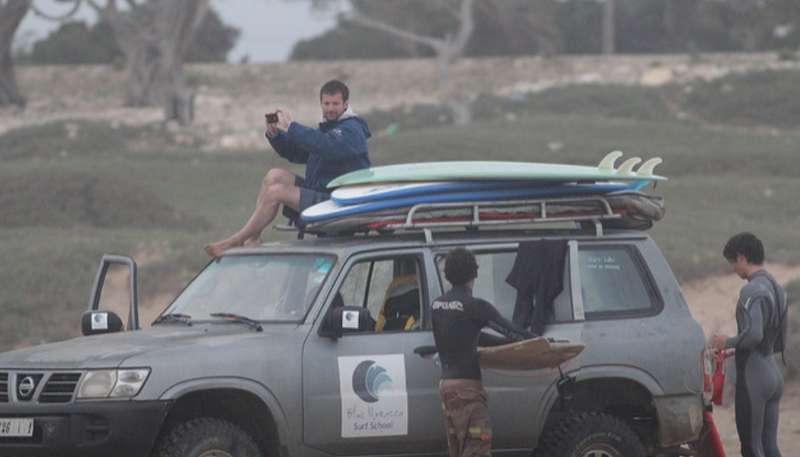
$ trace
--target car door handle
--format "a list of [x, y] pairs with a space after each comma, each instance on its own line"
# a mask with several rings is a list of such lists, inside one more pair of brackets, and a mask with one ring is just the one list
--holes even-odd
[[414, 349], [414, 353], [422, 357], [427, 357], [437, 353], [438, 351], [436, 347], [431, 345], [427, 345], [425, 346], [421, 346], [417, 347]]

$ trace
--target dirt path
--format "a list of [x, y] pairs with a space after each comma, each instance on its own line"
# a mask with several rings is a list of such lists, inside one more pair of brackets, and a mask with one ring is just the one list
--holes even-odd
[[[740, 288], [745, 283], [732, 273], [724, 276], [712, 277], [682, 285], [683, 292], [692, 313], [704, 329], [707, 337], [714, 333], [734, 334], [736, 330], [735, 315], [735, 307]], [[792, 450], [800, 449], [800, 383], [797, 380], [787, 383], [781, 405], [781, 413], [779, 431], [779, 445], [783, 455], [794, 455]], [[715, 407], [714, 417], [725, 446], [727, 457], [740, 456], [738, 437], [736, 431], [733, 406], [725, 408]], [[794, 279], [800, 278], [800, 268], [774, 264], [766, 267], [780, 283], [784, 284]]]

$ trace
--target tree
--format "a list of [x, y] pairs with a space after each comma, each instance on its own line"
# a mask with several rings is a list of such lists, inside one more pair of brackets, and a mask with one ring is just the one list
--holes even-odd
[[226, 62], [228, 53], [232, 50], [240, 36], [241, 32], [238, 28], [225, 24], [219, 15], [213, 8], [209, 8], [202, 21], [197, 28], [194, 39], [191, 42], [186, 58], [186, 62]]
[[[96, 11], [101, 20], [108, 23], [125, 57], [127, 77], [125, 104], [129, 106], [150, 106], [162, 103], [165, 120], [176, 120], [182, 125], [189, 125], [193, 121], [194, 93], [186, 84], [183, 72], [183, 64], [196, 31], [208, 12], [210, 0], [125, 0], [126, 9], [120, 8], [118, 0], [85, 0], [86, 4]], [[75, 12], [83, 4], [83, 0], [58, 0], [62, 3], [72, 3]], [[37, 14], [58, 21], [64, 18], [55, 18], [36, 8]]]
[[449, 71], [453, 63], [463, 56], [467, 44], [475, 28], [474, 17], [474, 0], [459, 0], [457, 4], [447, 0], [415, 2], [417, 8], [432, 8], [444, 20], [453, 24], [449, 27], [442, 27], [443, 36], [421, 34], [377, 19], [370, 13], [375, 9], [396, 7], [399, 2], [371, 2], [367, 0], [353, 0], [354, 10], [348, 19], [364, 27], [383, 32], [409, 42], [425, 46], [433, 50], [436, 55], [438, 67], [438, 87], [440, 96], [453, 112], [455, 124], [460, 125], [471, 123], [470, 102], [452, 88], [449, 76]]
[[[562, 52], [562, 39], [556, 18], [561, 2], [557, 0], [481, 0], [474, 4], [474, 29], [463, 52], [464, 56], [529, 55], [536, 54], [552, 55]], [[294, 47], [290, 57], [294, 60], [330, 60], [348, 58], [385, 58], [430, 57], [436, 55], [429, 46], [406, 40], [399, 40], [393, 35], [362, 26], [343, 15], [335, 28], [315, 37], [298, 42]], [[443, 10], [441, 1], [397, 0], [373, 0], [368, 2], [357, 2], [352, 6], [372, 18], [421, 35], [442, 37], [443, 32], [457, 28], [456, 19], [453, 14]]]
[[18, 59], [24, 58], [28, 61], [39, 64], [94, 64], [111, 63], [116, 60], [123, 58], [122, 51], [114, 38], [112, 30], [106, 22], [98, 22], [91, 26], [81, 21], [64, 23], [56, 30], [50, 33], [47, 37], [36, 42], [30, 54], [18, 56]]
[[125, 104], [129, 106], [150, 106], [162, 102], [165, 120], [176, 120], [182, 125], [191, 124], [194, 114], [194, 93], [186, 84], [183, 72], [183, 63], [197, 28], [205, 16], [210, 0], [148, 0], [138, 3], [134, 0], [127, 0], [128, 11], [119, 10], [116, 0], [106, 0], [104, 4], [97, 0], [87, 0], [90, 6], [95, 9], [100, 17], [110, 25], [126, 59], [127, 85]]
[[31, 2], [30, 0], [0, 0], [0, 106], [13, 104], [24, 108], [26, 101], [19, 91], [16, 81], [11, 51], [11, 46], [14, 35], [22, 20], [29, 10]]
[[[30, 54], [18, 54], [16, 59], [39, 64], [108, 64], [124, 60], [124, 55], [114, 36], [114, 32], [106, 21], [101, 20], [90, 26], [81, 21], [66, 22], [46, 37], [36, 42]], [[240, 30], [224, 23], [214, 9], [210, 8], [196, 33], [196, 38], [192, 41], [185, 62], [225, 62], [229, 52], [234, 46], [240, 34]]]

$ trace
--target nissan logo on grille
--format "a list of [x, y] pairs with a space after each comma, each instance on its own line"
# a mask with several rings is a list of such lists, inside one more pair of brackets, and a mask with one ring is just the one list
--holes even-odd
[[32, 396], [35, 390], [36, 386], [36, 382], [33, 377], [29, 376], [25, 376], [19, 383], [17, 388], [17, 392], [20, 399], [25, 400], [29, 400]]

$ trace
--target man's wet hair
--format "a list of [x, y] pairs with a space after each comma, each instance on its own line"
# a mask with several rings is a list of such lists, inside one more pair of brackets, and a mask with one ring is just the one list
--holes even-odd
[[744, 232], [735, 235], [728, 240], [723, 250], [723, 255], [728, 261], [733, 262], [736, 260], [738, 255], [744, 256], [750, 264], [759, 265], [763, 264], [765, 257], [763, 244], [756, 236], [748, 232]]
[[445, 277], [452, 285], [457, 286], [463, 285], [477, 277], [478, 265], [474, 255], [469, 251], [463, 248], [456, 248], [447, 255], [445, 262]]
[[323, 94], [332, 95], [338, 94], [338, 93], [342, 94], [343, 101], [347, 102], [349, 99], [349, 88], [342, 82], [338, 80], [330, 80], [323, 85], [320, 91], [320, 100]]

